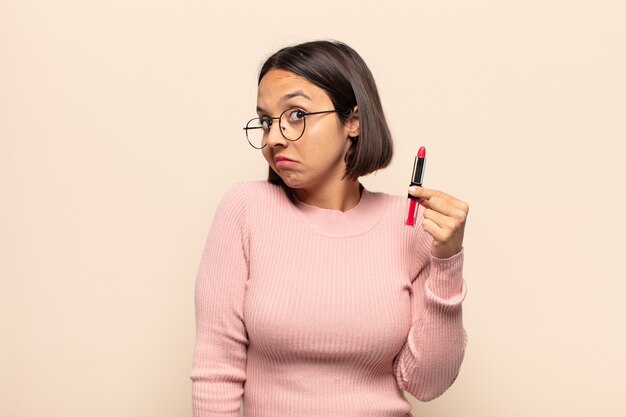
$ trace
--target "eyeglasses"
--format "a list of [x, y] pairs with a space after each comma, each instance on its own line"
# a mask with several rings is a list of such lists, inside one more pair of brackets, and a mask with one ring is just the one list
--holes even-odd
[[296, 141], [302, 137], [304, 133], [306, 125], [306, 116], [328, 113], [338, 112], [338, 110], [330, 110], [311, 112], [306, 112], [300, 109], [294, 108], [289, 108], [281, 113], [280, 117], [268, 117], [254, 118], [248, 121], [244, 129], [246, 133], [246, 137], [251, 146], [257, 149], [261, 149], [265, 147], [267, 143], [267, 137], [274, 120], [279, 119], [279, 131], [285, 139], [291, 141]]

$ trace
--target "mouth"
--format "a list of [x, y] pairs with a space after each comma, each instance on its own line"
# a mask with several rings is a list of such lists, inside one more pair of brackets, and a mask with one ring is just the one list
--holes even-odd
[[295, 162], [295, 161], [291, 159], [284, 156], [278, 155], [274, 157], [274, 162], [285, 161], [290, 161]]
[[278, 155], [274, 157], [274, 163], [277, 168], [288, 168], [294, 166], [298, 162], [284, 156]]

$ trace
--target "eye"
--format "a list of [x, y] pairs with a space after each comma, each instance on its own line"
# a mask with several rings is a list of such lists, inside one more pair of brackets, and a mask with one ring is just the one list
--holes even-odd
[[303, 110], [297, 109], [293, 109], [288, 112], [288, 120], [291, 122], [298, 122], [303, 120], [306, 114]]
[[270, 128], [273, 122], [271, 118], [270, 118], [264, 117], [266, 118], [260, 118], [260, 122], [261, 126], [264, 131], [269, 131]]

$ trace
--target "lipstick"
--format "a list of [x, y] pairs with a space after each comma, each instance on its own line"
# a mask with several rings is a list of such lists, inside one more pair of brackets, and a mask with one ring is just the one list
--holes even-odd
[[[426, 159], [426, 151], [424, 146], [420, 147], [414, 162], [414, 165], [411, 179], [410, 186], [422, 186]], [[417, 208], [417, 201], [420, 198], [408, 194], [408, 205], [407, 216], [405, 225], [414, 227]]]

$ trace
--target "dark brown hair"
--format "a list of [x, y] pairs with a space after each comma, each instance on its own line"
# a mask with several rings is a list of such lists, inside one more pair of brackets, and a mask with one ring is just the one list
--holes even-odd
[[[357, 52], [347, 45], [338, 41], [312, 41], [280, 49], [266, 60], [259, 72], [258, 83], [270, 69], [281, 69], [292, 72], [321, 88], [328, 94], [340, 119], [345, 122], [351, 117], [354, 107], [358, 105], [360, 134], [352, 143], [346, 155], [346, 169], [345, 176], [354, 180], [389, 165], [393, 155], [393, 144], [376, 85], [370, 70]], [[269, 167], [268, 181], [282, 185], [282, 179]]]

